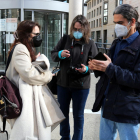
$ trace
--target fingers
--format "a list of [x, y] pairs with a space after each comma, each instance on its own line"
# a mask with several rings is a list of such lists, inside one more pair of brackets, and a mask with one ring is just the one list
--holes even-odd
[[80, 72], [81, 73], [85, 72], [86, 70], [86, 66], [83, 64], [81, 64], [82, 68], [75, 68], [75, 70]]
[[63, 50], [61, 54], [62, 57], [66, 57], [66, 58], [70, 57], [70, 52], [67, 50]]
[[37, 59], [40, 55], [40, 51], [36, 56]]
[[111, 61], [112, 60], [108, 57], [109, 56], [104, 53], [104, 55], [107, 59], [107, 60]]

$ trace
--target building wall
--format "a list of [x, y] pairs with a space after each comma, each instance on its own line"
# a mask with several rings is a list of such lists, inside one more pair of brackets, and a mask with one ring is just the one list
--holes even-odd
[[[102, 44], [103, 43], [112, 43], [112, 42], [115, 38], [115, 31], [114, 33], [115, 24], [113, 22], [113, 11], [115, 10], [116, 4], [116, 0], [104, 0], [104, 1], [108, 1], [108, 22], [107, 24], [102, 26], [102, 23], [101, 26], [96, 27], [97, 18], [99, 20], [101, 17], [101, 22], [102, 22], [104, 11], [103, 13], [103, 0], [99, 0], [99, 3], [98, 5], [97, 2], [98, 0], [88, 0], [87, 3], [87, 18], [90, 24], [91, 30], [91, 32], [95, 32], [94, 35], [94, 39], [93, 39], [96, 43], [97, 41], [101, 42], [101, 41], [97, 40], [97, 31], [100, 31], [101, 35], [100, 33], [100, 39], [102, 40]], [[107, 39], [105, 42], [104, 37], [104, 30], [107, 30]], [[100, 13], [97, 17], [97, 7], [98, 9], [101, 5], [101, 15]], [[92, 23], [95, 19], [95, 28], [94, 25], [92, 25]], [[96, 15], [94, 18], [94, 10], [96, 10]], [[94, 7], [94, 1], [96, 1], [96, 5]], [[93, 18], [92, 15], [92, 10], [93, 12]], [[119, 0], [117, 4], [118, 6], [119, 2]], [[108, 47], [110, 47], [109, 45]]]
[[123, 0], [123, 4], [129, 4], [136, 8], [139, 14], [139, 19], [138, 19], [140, 22], [140, 0]]
[[113, 20], [113, 13], [115, 9], [115, 0], [109, 0], [108, 3], [108, 24], [106, 25], [107, 27], [106, 26], [107, 30], [107, 43], [112, 43], [112, 42], [115, 38], [115, 31], [114, 33], [115, 24], [113, 22], [114, 18]]

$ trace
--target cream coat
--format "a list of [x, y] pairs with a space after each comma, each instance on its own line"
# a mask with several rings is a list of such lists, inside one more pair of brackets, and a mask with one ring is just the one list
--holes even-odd
[[51, 140], [51, 126], [53, 130], [64, 118], [65, 118], [62, 113], [57, 103], [45, 85], [47, 83], [51, 80], [52, 76], [51, 70], [50, 72], [49, 69], [49, 61], [46, 60], [47, 68], [48, 66], [47, 70], [42, 73], [39, 73], [37, 69], [32, 65], [30, 55], [25, 45], [19, 44], [15, 47], [15, 49], [13, 53], [12, 59], [6, 73], [6, 75], [19, 89], [21, 97], [23, 102], [23, 106], [21, 114], [18, 118], [13, 120], [9, 120], [12, 129], [10, 139], [11, 140]]

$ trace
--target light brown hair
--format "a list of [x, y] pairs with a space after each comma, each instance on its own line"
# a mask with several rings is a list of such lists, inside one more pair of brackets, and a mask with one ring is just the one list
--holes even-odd
[[74, 28], [75, 23], [78, 22], [80, 23], [82, 27], [83, 37], [83, 38], [87, 44], [89, 42], [90, 34], [90, 27], [88, 22], [85, 16], [81, 15], [77, 15], [73, 20], [70, 28], [70, 37], [73, 38], [74, 38], [73, 34]]

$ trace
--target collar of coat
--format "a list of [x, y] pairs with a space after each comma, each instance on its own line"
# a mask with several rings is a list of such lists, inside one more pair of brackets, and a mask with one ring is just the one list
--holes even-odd
[[[135, 55], [135, 52], [139, 50], [137, 49], [140, 49], [140, 34], [133, 42], [130, 46], [125, 47], [123, 50], [128, 52], [134, 55]], [[116, 45], [119, 40], [119, 38], [118, 38], [114, 40], [109, 50], [109, 55], [112, 59], [112, 56], [114, 53]]]

